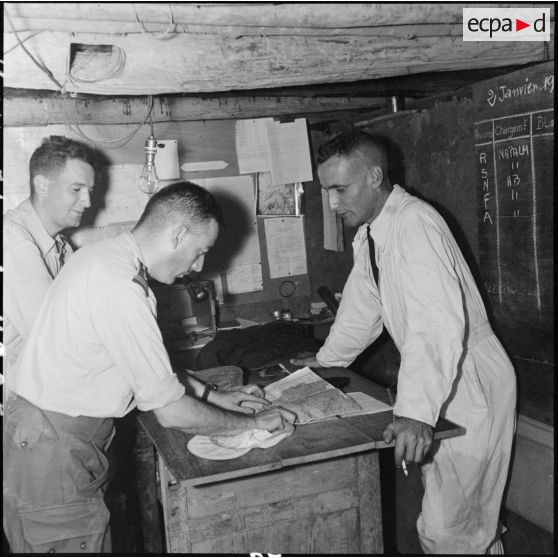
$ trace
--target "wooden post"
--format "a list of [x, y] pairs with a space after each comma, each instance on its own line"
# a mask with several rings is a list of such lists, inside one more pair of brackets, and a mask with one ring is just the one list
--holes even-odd
[[134, 450], [136, 465], [136, 484], [138, 492], [140, 517], [143, 536], [144, 554], [152, 553], [159, 554], [164, 551], [160, 525], [160, 517], [157, 498], [155, 455], [154, 446], [139, 421], [137, 425], [136, 444]]

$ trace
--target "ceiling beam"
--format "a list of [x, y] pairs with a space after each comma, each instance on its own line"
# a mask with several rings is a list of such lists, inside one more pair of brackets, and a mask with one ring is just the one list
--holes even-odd
[[[462, 8], [487, 7], [481, 3], [417, 3], [411, 2], [394, 4], [378, 3], [296, 3], [290, 2], [280, 3], [237, 3], [233, 2], [203, 3], [101, 3], [74, 2], [66, 3], [30, 2], [18, 3], [5, 3], [5, 9], [21, 30], [25, 24], [28, 29], [52, 29], [48, 27], [40, 27], [42, 21], [60, 20], [66, 23], [65, 31], [74, 31], [73, 26], [87, 20], [99, 23], [128, 23], [137, 28], [143, 25], [158, 25], [152, 32], [160, 32], [171, 24], [190, 26], [265, 28], [319, 29], [378, 27], [387, 25], [446, 24], [462, 24]], [[528, 3], [497, 3], [490, 7], [534, 7]]]
[[[204, 35], [178, 35], [166, 40], [158, 40], [149, 34], [135, 35], [81, 34], [77, 37], [71, 33], [45, 31], [29, 38], [24, 44], [37, 61], [48, 69], [57, 81], [73, 92], [109, 95], [155, 95], [173, 93], [191, 93], [261, 89], [329, 83], [339, 83], [442, 71], [466, 71], [472, 68], [483, 69], [540, 62], [549, 59], [544, 42], [465, 42], [459, 37], [448, 36], [407, 39], [396, 37], [369, 38], [356, 36], [326, 37], [277, 36], [273, 37], [215, 37]], [[80, 76], [88, 79], [70, 81], [67, 74], [71, 44], [77, 42], [87, 45], [113, 45], [122, 49], [123, 58], [120, 72], [90, 72], [90, 60], [81, 70]], [[56, 89], [51, 79], [41, 71], [21, 47], [8, 48], [5, 42], [4, 87], [31, 89]]]
[[[254, 118], [274, 116], [307, 115], [340, 111], [355, 111], [384, 109], [387, 103], [383, 97], [335, 97], [259, 96], [238, 94], [230, 96], [163, 96], [155, 97], [152, 115], [153, 122], [216, 120]], [[105, 98], [99, 97], [73, 98], [49, 92], [33, 92], [4, 89], [4, 126], [34, 126], [69, 123], [74, 124], [133, 124], [145, 121], [149, 106], [147, 97], [117, 97]]]

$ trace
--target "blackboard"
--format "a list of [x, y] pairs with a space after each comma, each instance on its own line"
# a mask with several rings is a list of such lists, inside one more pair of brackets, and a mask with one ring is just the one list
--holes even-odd
[[545, 363], [554, 363], [553, 334], [553, 260], [554, 84], [554, 65], [550, 62], [478, 83], [473, 87], [474, 125], [473, 129], [477, 169], [479, 256], [482, 277], [495, 327], [510, 356]]

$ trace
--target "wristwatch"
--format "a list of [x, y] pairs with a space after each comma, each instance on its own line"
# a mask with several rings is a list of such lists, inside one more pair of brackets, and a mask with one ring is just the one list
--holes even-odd
[[207, 401], [210, 392], [215, 391], [218, 389], [217, 385], [215, 384], [210, 383], [206, 383], [205, 386], [201, 399], [203, 401]]

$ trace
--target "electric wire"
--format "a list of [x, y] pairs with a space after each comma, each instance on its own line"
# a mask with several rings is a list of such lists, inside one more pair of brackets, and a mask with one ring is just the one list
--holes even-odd
[[[76, 110], [77, 101], [74, 102], [74, 107], [73, 122], [70, 122], [66, 110], [66, 95], [64, 92], [62, 105], [63, 109], [63, 114], [66, 127], [71, 131], [77, 134], [87, 141], [96, 144], [102, 145], [108, 149], [116, 149], [124, 146], [131, 140], [148, 120], [150, 117], [152, 120], [152, 113], [154, 102], [152, 95], [148, 96], [148, 110], [142, 122], [131, 132], [121, 138], [109, 140], [105, 140], [98, 138], [94, 138], [86, 134], [81, 128], [77, 122], [77, 108]], [[153, 126], [151, 123], [152, 129], [153, 131]]]
[[[39, 30], [39, 31], [32, 32], [30, 35], [23, 39], [20, 38], [21, 42], [22, 43], [23, 43], [40, 34], [44, 32], [43, 30]], [[8, 54], [17, 48], [21, 46], [18, 42], [14, 45], [5, 51], [4, 49], [4, 57], [7, 53]]]
[[[95, 83], [117, 77], [123, 72], [126, 62], [126, 56], [125, 52], [122, 48], [113, 46], [112, 54], [115, 54], [112, 66], [102, 74], [98, 76], [89, 76], [85, 75], [90, 62], [94, 60], [98, 62], [100, 58], [100, 54], [96, 46], [91, 46], [80, 53], [80, 56], [76, 56], [73, 63], [67, 72], [67, 76], [70, 82], [76, 86], [83, 83]], [[88, 71], [91, 72], [91, 67]]]
[[48, 76], [51, 81], [56, 84], [57, 88], [61, 91], [63, 90], [64, 86], [58, 82], [48, 67], [40, 62], [34, 57], [21, 40], [16, 30], [9, 13], [5, 10], [5, 14], [12, 29], [15, 37], [19, 45], [26, 53], [36, 66]]
[[150, 35], [154, 38], [158, 40], [162, 40], [170, 37], [175, 35], [175, 30], [172, 29], [176, 27], [174, 20], [174, 15], [170, 4], [171, 3], [167, 4], [169, 11], [169, 23], [166, 30], [161, 33], [154, 33], [150, 31], [145, 27], [144, 23], [140, 21], [135, 4], [135, 3], [132, 4], [135, 16], [136, 22], [138, 26], [142, 32]]

